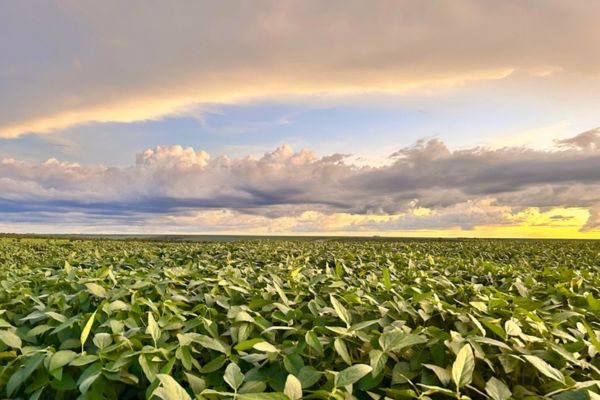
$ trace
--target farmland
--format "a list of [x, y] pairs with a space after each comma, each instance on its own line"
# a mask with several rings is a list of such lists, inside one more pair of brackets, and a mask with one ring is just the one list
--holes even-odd
[[0, 238], [0, 397], [40, 399], [139, 399], [146, 398], [179, 399], [383, 399], [438, 398], [506, 400], [510, 398], [599, 399], [600, 359], [600, 243], [589, 241], [446, 240], [242, 240], [233, 242], [191, 243], [134, 241]]

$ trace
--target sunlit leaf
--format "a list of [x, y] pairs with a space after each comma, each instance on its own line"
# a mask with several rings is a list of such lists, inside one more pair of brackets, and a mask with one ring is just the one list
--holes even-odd
[[475, 361], [472, 349], [470, 345], [466, 344], [459, 351], [455, 360], [452, 366], [452, 378], [455, 384], [459, 389], [471, 383], [475, 365]]
[[152, 313], [148, 311], [147, 316], [147, 321], [146, 334], [149, 334], [153, 340], [155, 347], [156, 347], [158, 341], [161, 335], [161, 331]]
[[81, 345], [82, 351], [83, 353], [84, 346], [92, 328], [95, 318], [97, 310], [95, 310], [88, 319], [81, 333], [80, 338]]
[[494, 377], [491, 377], [487, 382], [485, 388], [487, 394], [494, 400], [508, 400], [512, 395], [510, 389], [501, 381]]
[[370, 373], [373, 369], [369, 366], [364, 364], [356, 364], [345, 369], [340, 372], [336, 377], [336, 386], [340, 387], [352, 384], [358, 381], [366, 375]]
[[524, 355], [523, 357], [540, 372], [544, 375], [554, 380], [564, 383], [565, 379], [563, 375], [560, 371], [553, 367], [545, 361], [538, 357], [533, 355]]
[[350, 326], [352, 320], [351, 315], [348, 311], [335, 297], [331, 295], [330, 297], [330, 301], [339, 318], [346, 323], [347, 326]]
[[58, 351], [51, 356], [48, 369], [51, 371], [64, 366], [72, 362], [76, 358], [78, 357], [78, 354], [73, 351], [69, 350], [62, 350]]
[[91, 282], [85, 284], [89, 292], [96, 296], [103, 298], [106, 297], [106, 290], [101, 286], [95, 283]]
[[170, 375], [164, 374], [157, 374], [157, 378], [159, 379], [161, 386], [154, 391], [154, 395], [164, 400], [191, 400], [191, 398], [182, 386], [174, 379]]
[[238, 365], [234, 363], [230, 363], [226, 368], [224, 376], [224, 380], [232, 389], [237, 390], [242, 384], [244, 380], [244, 376], [241, 371]]
[[10, 331], [6, 330], [0, 330], [0, 342], [1, 342], [10, 347], [20, 349], [22, 345], [22, 341], [21, 338], [14, 333]]
[[284, 390], [284, 394], [288, 396], [292, 400], [297, 400], [302, 398], [302, 384], [294, 375], [290, 374], [287, 377]]

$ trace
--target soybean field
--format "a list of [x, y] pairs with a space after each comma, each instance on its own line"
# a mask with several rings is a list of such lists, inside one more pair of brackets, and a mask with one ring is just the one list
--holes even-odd
[[247, 240], [208, 242], [165, 242], [134, 240], [86, 240], [12, 237], [0, 239], [0, 397], [14, 399], [235, 399], [241, 400], [298, 399], [554, 399], [559, 400], [600, 399], [600, 241], [482, 240], [283, 240]]

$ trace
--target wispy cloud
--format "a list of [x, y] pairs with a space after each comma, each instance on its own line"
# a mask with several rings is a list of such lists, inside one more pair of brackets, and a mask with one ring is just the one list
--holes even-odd
[[0, 7], [0, 88], [0, 136], [13, 137], [28, 132], [50, 132], [73, 125], [95, 122], [131, 122], [187, 112], [199, 103], [230, 102], [260, 96], [323, 92], [338, 93], [373, 91], [398, 91], [456, 85], [479, 80], [498, 79], [524, 71], [537, 77], [546, 77], [564, 73], [596, 77], [600, 72], [599, 32], [597, 25], [600, 3], [555, 1], [489, 2], [472, 0], [464, 2], [416, 2], [278, 1], [232, 5], [224, 2], [152, 2], [49, 2], [32, 6], [26, 2], [1, 2]]

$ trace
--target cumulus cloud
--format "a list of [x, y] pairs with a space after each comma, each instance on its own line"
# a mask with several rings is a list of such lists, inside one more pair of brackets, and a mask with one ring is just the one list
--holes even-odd
[[233, 230], [237, 227], [263, 226], [272, 231], [369, 230], [404, 230], [455, 227], [468, 230], [481, 225], [519, 224], [518, 213], [533, 206], [545, 211], [557, 208], [586, 208], [590, 216], [582, 229], [588, 231], [600, 227], [600, 148], [588, 145], [600, 140], [600, 130], [596, 129], [562, 141], [556, 149], [544, 151], [518, 147], [497, 149], [477, 148], [453, 150], [437, 139], [421, 141], [392, 153], [390, 164], [381, 167], [357, 166], [347, 163], [344, 155], [336, 154], [321, 157], [309, 150], [294, 151], [290, 146], [284, 145], [259, 157], [230, 158], [226, 156], [211, 157], [205, 152], [179, 146], [161, 146], [141, 152], [132, 165], [126, 167], [90, 166], [51, 159], [39, 165], [11, 159], [0, 160], [0, 213], [4, 222], [39, 223], [52, 220], [62, 213], [79, 213], [78, 219], [110, 220], [112, 224], [144, 224], [149, 221], [206, 227], [210, 226]]
[[512, 1], [496, 2], [472, 0], [458, 2], [404, 1], [276, 1], [231, 3], [208, 1], [153, 2], [135, 1], [122, 2], [50, 1], [42, 3], [26, 0], [0, 3], [0, 115], [0, 136], [10, 137], [29, 132], [48, 132], [75, 124], [102, 121], [130, 122], [184, 112], [194, 103], [226, 102], [254, 96], [324, 92], [333, 93], [379, 90], [402, 91], [416, 87], [460, 84], [475, 80], [502, 78], [512, 73], [526, 72], [540, 77], [560, 73], [598, 76], [600, 63], [600, 31], [597, 27], [600, 3], [556, 0]]

